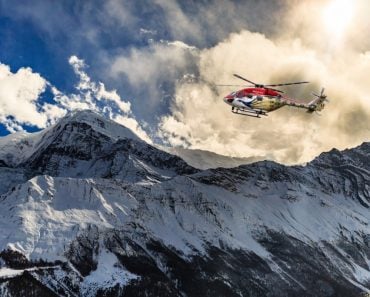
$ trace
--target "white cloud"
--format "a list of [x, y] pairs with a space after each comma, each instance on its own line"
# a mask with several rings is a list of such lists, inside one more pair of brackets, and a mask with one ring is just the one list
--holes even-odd
[[[54, 123], [69, 111], [80, 109], [87, 109], [104, 114], [120, 123], [125, 125], [147, 141], [151, 142], [150, 138], [143, 129], [132, 114], [130, 102], [122, 100], [116, 90], [107, 90], [105, 86], [102, 82], [93, 82], [85, 70], [86, 66], [83, 60], [75, 56], [71, 56], [69, 62], [78, 78], [78, 82], [76, 86], [77, 93], [65, 94], [58, 89], [38, 74], [33, 72], [31, 68], [20, 68], [16, 73], [12, 73], [9, 67], [0, 63], [0, 120], [11, 133], [23, 130], [23, 124], [32, 125], [42, 128]], [[53, 96], [55, 104], [41, 102], [40, 97], [43, 93], [49, 87]]]
[[0, 116], [0, 121], [6, 128], [10, 133], [16, 133], [14, 132], [24, 131], [22, 125], [18, 124], [14, 119], [4, 116]]
[[69, 62], [72, 67], [79, 78], [79, 82], [76, 87], [81, 93], [80, 100], [78, 101], [85, 101], [88, 106], [94, 107], [98, 100], [109, 102], [116, 104], [120, 111], [124, 113], [131, 113], [131, 104], [122, 100], [115, 90], [110, 91], [106, 90], [105, 86], [102, 82], [97, 83], [93, 82], [84, 70], [86, 66], [84, 61], [75, 56], [70, 56]]
[[[31, 68], [21, 68], [15, 73], [11, 72], [10, 67], [0, 63], [0, 117], [4, 119], [8, 117], [13, 117], [13, 122], [31, 124], [35, 125], [40, 128], [45, 126], [47, 122], [47, 117], [45, 114], [38, 112], [38, 107], [36, 103], [38, 98], [44, 91], [46, 87], [46, 80], [38, 74], [33, 72]], [[12, 126], [13, 128], [17, 126]]]
[[178, 41], [170, 42], [166, 41], [162, 41], [157, 43], [153, 43], [144, 48], [133, 48], [127, 53], [116, 56], [112, 64], [110, 73], [112, 78], [118, 79], [122, 74], [127, 78], [130, 85], [137, 90], [145, 90], [147, 94], [147, 104], [154, 104], [158, 102], [163, 95], [160, 89], [161, 83], [168, 82], [174, 82], [185, 73], [191, 71], [196, 65], [197, 52], [196, 48], [189, 46], [182, 42]]
[[[108, 71], [115, 83], [122, 82], [129, 84], [128, 92], [141, 94], [135, 98], [151, 118], [161, 116], [158, 135], [173, 145], [211, 150], [223, 154], [246, 157], [257, 155], [265, 155], [272, 159], [287, 163], [303, 162], [332, 147], [345, 148], [369, 139], [369, 102], [370, 82], [368, 74], [370, 70], [370, 39], [363, 37], [370, 23], [367, 13], [370, 1], [361, 0], [355, 1], [355, 17], [340, 38], [332, 38], [321, 18], [321, 11], [330, 1], [286, 1], [280, 5], [281, 1], [256, 1], [240, 4], [233, 2], [222, 5], [192, 5], [187, 13], [182, 5], [161, 0], [153, 1], [155, 8], [161, 8], [163, 23], [158, 23], [157, 32], [149, 25], [141, 30], [143, 24], [135, 13], [137, 6], [128, 1], [108, 0], [100, 17], [110, 25], [132, 32], [137, 32], [140, 39], [147, 35], [157, 40], [142, 48], [118, 48], [111, 67]], [[51, 86], [57, 105], [40, 105], [37, 99], [43, 89], [32, 88], [36, 93], [14, 97], [27, 98], [28, 110], [32, 114], [12, 112], [15, 119], [9, 116], [11, 107], [2, 107], [4, 100], [0, 100], [0, 111], [5, 110], [2, 119], [12, 131], [22, 129], [21, 123], [37, 123], [41, 126], [48, 124], [68, 110], [79, 109], [89, 109], [108, 114], [111, 118], [129, 126], [144, 138], [148, 137], [132, 114], [130, 102], [121, 99], [115, 90], [108, 90], [103, 83], [93, 81], [86, 72], [86, 66], [82, 59], [72, 56], [69, 61], [79, 79], [74, 94], [65, 94]], [[323, 112], [321, 117], [290, 108], [285, 108], [270, 114], [268, 118], [259, 120], [236, 116], [230, 113], [230, 108], [222, 102], [222, 97], [231, 90], [213, 88], [215, 83], [243, 83], [232, 79], [235, 71], [257, 82], [274, 82], [301, 79], [313, 81], [312, 85], [286, 89], [288, 94], [307, 100], [312, 99], [310, 92], [325, 86], [331, 102]], [[163, 116], [156, 113], [155, 105], [165, 97], [172, 98], [170, 114]], [[161, 86], [168, 82], [177, 84], [175, 94], [165, 94]], [[179, 41], [158, 41], [163, 30], [167, 33], [166, 38], [172, 38]], [[257, 34], [244, 29], [247, 25], [270, 35]], [[183, 41], [208, 46], [204, 49], [196, 49]], [[185, 76], [194, 77], [195, 84], [183, 83]], [[101, 55], [109, 62], [112, 51]], [[231, 31], [237, 32], [220, 42], [220, 38], [226, 36]], [[10, 71], [0, 71], [0, 82], [3, 76]], [[97, 40], [92, 33], [91, 40]], [[32, 13], [39, 11], [29, 8]]]
[[182, 40], [186, 38], [190, 34], [199, 38], [202, 36], [201, 28], [197, 22], [193, 21], [184, 13], [179, 4], [175, 1], [155, 0], [154, 3], [160, 6], [164, 10], [165, 14], [166, 21], [170, 30], [171, 30], [173, 36]]
[[121, 99], [116, 90], [107, 90], [105, 86], [102, 82], [94, 82], [85, 71], [86, 66], [83, 60], [75, 56], [71, 56], [69, 60], [70, 65], [73, 67], [74, 71], [79, 78], [76, 88], [79, 92], [78, 94], [64, 94], [54, 87], [51, 89], [54, 95], [54, 99], [66, 110], [84, 109], [89, 109], [104, 114], [113, 120], [124, 125], [132, 130], [141, 138], [150, 143], [152, 142], [147, 133], [143, 130], [138, 122], [132, 114], [130, 102]]
[[152, 143], [152, 141], [148, 135], [142, 128], [135, 118], [116, 114], [117, 115], [112, 115], [111, 119], [112, 118], [115, 121], [121, 124], [135, 132], [140, 138], [144, 140], [148, 143]]
[[[262, 156], [284, 163], [299, 163], [308, 161], [323, 151], [336, 147], [341, 149], [357, 145], [370, 138], [370, 103], [369, 88], [370, 54], [354, 52], [351, 48], [343, 49], [339, 56], [328, 57], [327, 52], [322, 52], [320, 47], [309, 46], [299, 39], [289, 38], [270, 39], [261, 34], [244, 31], [238, 34], [231, 34], [229, 38], [211, 48], [199, 51], [199, 84], [178, 83], [171, 109], [171, 115], [162, 116], [158, 135], [166, 140], [171, 145], [207, 150], [222, 154], [241, 157]], [[247, 77], [254, 81], [264, 83], [296, 80], [311, 80], [311, 85], [286, 88], [288, 94], [308, 101], [312, 99], [311, 91], [318, 92], [323, 85], [331, 101], [323, 111], [321, 117], [315, 114], [308, 114], [301, 110], [286, 107], [270, 114], [267, 118], [259, 119], [237, 116], [230, 112], [230, 108], [222, 100], [223, 96], [232, 91], [231, 88], [216, 89], [213, 85], [219, 83], [244, 84], [232, 77], [232, 73], [238, 73]]]

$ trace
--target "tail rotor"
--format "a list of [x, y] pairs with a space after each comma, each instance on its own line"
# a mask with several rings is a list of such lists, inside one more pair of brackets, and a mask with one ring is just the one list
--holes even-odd
[[327, 100], [327, 95], [324, 94], [325, 90], [326, 89], [322, 88], [320, 95], [316, 94], [317, 93], [312, 93], [312, 95], [316, 97], [314, 100], [309, 103], [308, 110], [307, 112], [311, 113], [316, 112], [320, 112], [325, 106], [325, 102], [329, 102], [328, 98]]

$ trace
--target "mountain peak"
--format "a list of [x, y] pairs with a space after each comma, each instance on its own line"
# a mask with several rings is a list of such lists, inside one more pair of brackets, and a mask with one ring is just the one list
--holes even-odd
[[370, 149], [370, 142], [364, 142], [359, 146], [341, 151], [335, 148], [331, 149], [330, 151], [321, 153], [320, 155], [313, 160], [310, 164], [328, 167], [335, 167], [349, 165], [353, 165], [357, 167], [361, 167], [367, 169], [369, 168], [368, 157]]
[[150, 184], [169, 179], [177, 175], [194, 173], [198, 171], [185, 163], [182, 159], [155, 148], [141, 139], [129, 129], [92, 111], [83, 110], [71, 112], [59, 121], [55, 125], [35, 134], [28, 134], [11, 137], [0, 146], [0, 170], [6, 171], [2, 180], [0, 171], [0, 194], [4, 193], [21, 181], [39, 175], [59, 176], [77, 178], [110, 178], [132, 183], [146, 182]]
[[87, 124], [91, 126], [98, 132], [103, 134], [116, 140], [124, 138], [128, 138], [136, 140], [141, 140], [132, 130], [122, 125], [99, 114], [94, 111], [88, 110], [76, 110], [70, 112], [55, 125], [63, 125], [74, 122], [83, 123]]
[[[73, 126], [68, 129], [73, 130], [78, 133], [83, 133], [82, 130], [86, 130], [89, 128], [103, 137], [108, 138], [113, 142], [115, 142], [121, 139], [132, 139], [136, 141], [142, 141], [132, 130], [112, 120], [106, 118], [93, 111], [87, 110], [76, 110], [70, 112], [65, 116], [59, 120], [56, 124], [36, 133], [31, 133], [19, 132], [0, 138], [0, 160], [5, 164], [12, 167], [18, 166], [18, 165], [26, 160], [42, 147], [44, 147], [51, 143], [67, 126]], [[82, 129], [76, 128], [76, 122], [80, 125]]]

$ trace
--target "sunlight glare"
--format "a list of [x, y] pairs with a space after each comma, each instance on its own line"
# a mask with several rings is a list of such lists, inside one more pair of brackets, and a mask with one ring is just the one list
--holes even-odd
[[329, 4], [325, 9], [323, 13], [324, 22], [326, 27], [326, 29], [331, 36], [337, 39], [341, 37], [345, 32], [345, 31], [352, 20], [354, 9], [354, 1], [350, 0], [332, 0]]

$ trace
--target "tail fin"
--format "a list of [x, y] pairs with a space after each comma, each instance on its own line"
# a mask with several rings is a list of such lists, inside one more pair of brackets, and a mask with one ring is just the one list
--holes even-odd
[[324, 93], [325, 89], [323, 87], [320, 94], [320, 95], [313, 93], [314, 96], [317, 97], [308, 104], [308, 113], [312, 113], [316, 111], [321, 111], [325, 106], [325, 102], [328, 102], [327, 97]]

